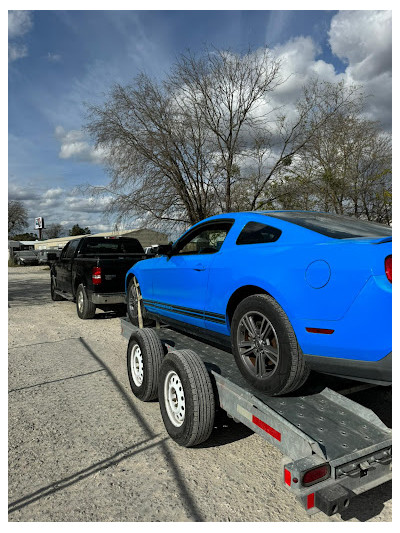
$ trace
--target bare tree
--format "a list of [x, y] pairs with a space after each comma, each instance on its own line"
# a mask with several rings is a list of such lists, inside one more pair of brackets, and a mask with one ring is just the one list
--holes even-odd
[[310, 208], [350, 215], [389, 224], [391, 220], [391, 140], [390, 135], [382, 131], [379, 124], [352, 114], [339, 113], [329, 118], [317, 134], [303, 149], [300, 156], [272, 188], [272, 205], [285, 208]]
[[[242, 179], [237, 185], [235, 192], [235, 208], [252, 210], [272, 206], [272, 201], [277, 191], [277, 182], [282, 174], [291, 173], [291, 169], [300, 155], [306, 153], [308, 147], [314, 144], [324, 136], [324, 132], [335, 117], [342, 115], [356, 115], [362, 108], [364, 98], [359, 86], [345, 86], [344, 82], [335, 83], [323, 82], [313, 79], [303, 88], [303, 92], [295, 106], [295, 110], [288, 113], [284, 108], [261, 130], [255, 129], [253, 133], [253, 142], [245, 153], [247, 162], [242, 172]], [[304, 157], [304, 165], [308, 164], [307, 157]], [[305, 184], [299, 181], [298, 186]]]
[[51, 239], [60, 237], [64, 235], [64, 230], [62, 225], [58, 223], [53, 223], [49, 225], [48, 225], [46, 229], [43, 230], [44, 237], [47, 239]]
[[[301, 203], [309, 208], [323, 204], [323, 208], [340, 212], [352, 202], [368, 217], [388, 217], [391, 194], [379, 184], [388, 181], [388, 173], [373, 172], [372, 153], [376, 162], [378, 145], [372, 150], [362, 149], [365, 178], [356, 178], [357, 167], [352, 162], [352, 194], [349, 188], [349, 164], [341, 132], [347, 129], [341, 117], [358, 119], [365, 99], [359, 87], [311, 80], [297, 102], [277, 108], [273, 103], [272, 94], [283, 81], [279, 75], [279, 64], [266, 50], [242, 55], [212, 49], [199, 57], [189, 53], [181, 57], [163, 82], [157, 82], [142, 74], [129, 86], [114, 85], [104, 105], [88, 107], [87, 129], [97, 145], [106, 151], [111, 181], [107, 187], [90, 188], [90, 192], [108, 197], [108, 213], [118, 213], [117, 221], [137, 215], [144, 222], [154, 221], [182, 225], [192, 224], [210, 215], [231, 210], [252, 210], [275, 206]], [[366, 214], [373, 196], [375, 200], [374, 215]], [[326, 158], [331, 160], [327, 167]]]
[[203, 57], [183, 56], [164, 83], [159, 84], [143, 75], [139, 76], [132, 85], [125, 87], [115, 84], [105, 105], [89, 107], [87, 129], [98, 145], [106, 148], [112, 181], [107, 188], [97, 188], [97, 193], [111, 196], [108, 209], [122, 216], [134, 213], [157, 220], [191, 224], [216, 212], [231, 209], [231, 186], [239, 170], [234, 158], [241, 150], [241, 131], [255, 120], [250, 113], [277, 84], [278, 64], [269, 57], [268, 53], [239, 55], [209, 52]]
[[[282, 81], [278, 75], [280, 63], [272, 58], [269, 51], [249, 52], [243, 55], [223, 51], [213, 50], [199, 58], [191, 54], [182, 56], [168, 82], [170, 87], [183, 96], [185, 102], [198, 113], [205, 130], [209, 132], [210, 141], [216, 145], [214, 156], [218, 168], [224, 179], [224, 193], [222, 210], [231, 211], [231, 189], [238, 172], [237, 157], [246, 145], [246, 133], [253, 128], [265, 126], [266, 114], [265, 110], [266, 98]], [[256, 112], [262, 107], [261, 113]]]
[[8, 202], [8, 234], [11, 235], [14, 233], [21, 231], [28, 226], [28, 221], [27, 219], [28, 215], [27, 211], [25, 207], [21, 201], [12, 200]]

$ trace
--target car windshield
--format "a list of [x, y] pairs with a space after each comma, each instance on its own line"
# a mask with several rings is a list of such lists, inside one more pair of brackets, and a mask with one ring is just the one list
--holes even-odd
[[266, 212], [262, 214], [269, 216], [299, 225], [305, 228], [336, 239], [342, 239], [362, 237], [376, 238], [392, 236], [392, 228], [382, 224], [334, 214], [313, 212], [277, 212]]

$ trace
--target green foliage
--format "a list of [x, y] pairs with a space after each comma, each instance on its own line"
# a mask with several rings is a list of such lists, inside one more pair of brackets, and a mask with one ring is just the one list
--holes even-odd
[[73, 236], [90, 234], [92, 233], [88, 227], [83, 228], [78, 225], [80, 224], [75, 224], [69, 232], [69, 236]]
[[38, 238], [37, 234], [31, 233], [22, 233], [20, 234], [16, 234], [12, 236], [12, 240], [21, 241], [34, 241], [38, 239]]

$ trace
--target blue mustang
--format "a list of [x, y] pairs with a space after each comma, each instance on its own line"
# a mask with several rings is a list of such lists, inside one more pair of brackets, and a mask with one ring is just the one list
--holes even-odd
[[130, 320], [137, 325], [139, 300], [145, 325], [155, 318], [208, 340], [220, 342], [231, 348], [240, 371], [253, 386], [271, 395], [288, 393], [300, 387], [306, 380], [311, 369], [331, 374], [387, 385], [391, 383], [391, 335], [392, 247], [391, 228], [383, 225], [332, 214], [304, 211], [265, 211], [222, 214], [208, 218], [193, 226], [172, 245], [160, 246], [160, 256], [136, 263], [128, 272], [126, 278], [128, 313]]

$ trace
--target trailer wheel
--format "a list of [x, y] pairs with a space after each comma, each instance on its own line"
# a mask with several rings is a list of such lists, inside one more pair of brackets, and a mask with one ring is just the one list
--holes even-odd
[[76, 294], [76, 305], [78, 317], [84, 320], [93, 318], [96, 310], [96, 306], [88, 299], [87, 295], [86, 290], [83, 284], [80, 284], [77, 289]]
[[140, 306], [143, 322], [143, 327], [149, 327], [154, 325], [154, 321], [146, 316], [147, 314], [144, 306], [141, 297], [140, 287], [135, 277], [132, 277], [128, 285], [127, 296], [127, 313], [130, 320], [132, 324], [139, 327], [138, 307], [140, 301]]
[[130, 338], [127, 351], [127, 367], [129, 380], [132, 391], [136, 397], [144, 401], [149, 401], [157, 398], [157, 392], [159, 375], [164, 352], [163, 346], [157, 334], [153, 330], [145, 328], [135, 331]]
[[168, 433], [181, 446], [190, 447], [201, 443], [207, 440], [212, 432], [215, 414], [215, 400], [210, 377], [204, 364], [197, 354], [189, 349], [173, 352], [169, 352], [164, 359], [161, 367], [159, 383], [159, 395], [161, 414]]
[[238, 367], [245, 378], [256, 388], [272, 396], [288, 393], [300, 387], [308, 377], [309, 371], [290, 322], [284, 311], [270, 295], [258, 294], [247, 297], [238, 305], [233, 316], [231, 330], [231, 338], [233, 353]]
[[51, 289], [50, 287], [51, 295], [51, 299], [54, 301], [60, 301], [63, 299], [60, 295], [55, 292], [56, 288], [56, 281], [54, 276], [52, 274], [51, 279]]

